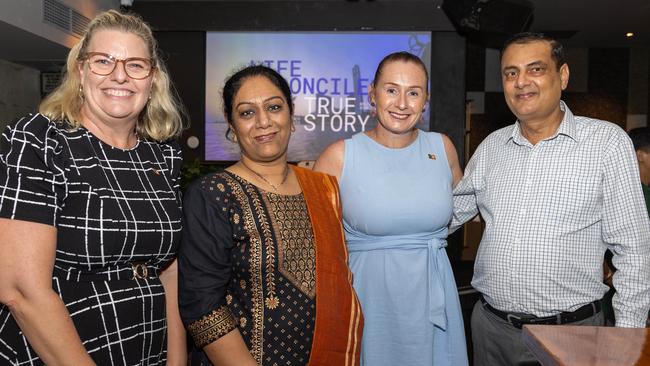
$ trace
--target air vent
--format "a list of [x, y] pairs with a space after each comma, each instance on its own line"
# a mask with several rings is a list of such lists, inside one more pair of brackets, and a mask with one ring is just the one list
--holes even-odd
[[55, 0], [43, 0], [43, 22], [53, 25], [71, 34], [81, 37], [84, 33], [89, 22], [88, 18], [82, 15], [73, 9]]
[[89, 23], [89, 18], [88, 18], [73, 10], [72, 9], [71, 14], [72, 23], [71, 21], [71, 31], [72, 33], [81, 37], [85, 32]]

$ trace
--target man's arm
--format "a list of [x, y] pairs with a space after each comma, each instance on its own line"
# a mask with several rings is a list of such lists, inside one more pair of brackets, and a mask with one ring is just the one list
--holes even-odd
[[603, 171], [603, 202], [602, 231], [603, 239], [614, 253], [613, 262], [618, 271], [614, 274], [613, 283], [617, 291], [613, 299], [613, 305], [617, 327], [644, 327], [650, 306], [650, 222], [646, 211], [634, 149], [628, 137], [621, 131], [607, 142]]
[[483, 154], [482, 143], [470, 160], [465, 170], [463, 177], [453, 190], [453, 213], [452, 220], [449, 227], [449, 232], [452, 233], [465, 223], [477, 215], [479, 213], [474, 182], [480, 173], [480, 164]]

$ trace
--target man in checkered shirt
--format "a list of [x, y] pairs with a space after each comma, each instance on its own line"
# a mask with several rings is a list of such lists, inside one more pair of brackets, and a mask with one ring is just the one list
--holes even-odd
[[639, 173], [632, 144], [624, 130], [609, 122], [574, 115], [560, 98], [569, 81], [569, 66], [565, 63], [561, 44], [540, 34], [522, 33], [507, 41], [501, 53], [502, 83], [507, 104], [517, 118], [516, 123], [493, 133], [482, 142], [469, 162], [462, 180], [454, 190], [454, 215], [451, 226], [453, 230], [479, 213], [487, 224], [477, 254], [472, 285], [482, 294], [472, 313], [472, 333], [475, 365], [514, 365], [535, 364], [535, 359], [521, 341], [521, 326], [526, 324], [604, 325], [600, 301], [609, 288], [602, 281], [603, 254], [608, 247], [614, 254], [613, 262], [618, 269], [613, 278], [617, 290], [613, 303], [617, 327], [643, 327], [650, 307], [650, 225], [639, 181]]

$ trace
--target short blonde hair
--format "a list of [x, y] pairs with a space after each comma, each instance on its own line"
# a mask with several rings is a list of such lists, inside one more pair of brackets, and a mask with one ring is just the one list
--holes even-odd
[[81, 109], [83, 101], [80, 95], [80, 88], [81, 82], [78, 70], [78, 64], [85, 54], [92, 37], [99, 30], [117, 30], [136, 35], [142, 39], [147, 46], [155, 67], [152, 73], [152, 79], [151, 97], [138, 119], [136, 130], [140, 136], [160, 142], [165, 141], [179, 137], [184, 128], [185, 111], [172, 87], [170, 78], [165, 66], [159, 56], [157, 43], [148, 24], [135, 14], [125, 14], [115, 10], [110, 10], [99, 14], [90, 22], [83, 38], [69, 51], [61, 85], [45, 98], [39, 106], [39, 112], [54, 120], [67, 121], [71, 128], [78, 128], [81, 124]]

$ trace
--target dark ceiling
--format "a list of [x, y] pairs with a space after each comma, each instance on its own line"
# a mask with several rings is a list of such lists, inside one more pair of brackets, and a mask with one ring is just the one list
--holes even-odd
[[[527, 1], [533, 5], [533, 19], [530, 30], [548, 32], [560, 37], [571, 36], [563, 40], [568, 46], [577, 47], [628, 47], [633, 46], [646, 47], [650, 46], [650, 0], [446, 0], [451, 3], [485, 3], [487, 7], [491, 1], [516, 4]], [[371, 0], [375, 2], [398, 2], [404, 4], [405, 11], [408, 10], [408, 2], [419, 2], [423, 0]], [[368, 0], [320, 0], [320, 2], [365, 2]], [[162, 1], [169, 2], [184, 2], [192, 0], [134, 0], [138, 2]], [[281, 0], [239, 0], [253, 3], [261, 1], [283, 1]], [[625, 37], [626, 32], [635, 32], [635, 37], [629, 38]], [[429, 0], [438, 6], [442, 5], [443, 0]], [[293, 0], [297, 2], [306, 2], [314, 0]], [[224, 0], [202, 0], [206, 1], [226, 1]]]
[[[534, 18], [531, 29], [538, 31], [576, 31], [575, 35], [565, 40], [565, 44], [576, 47], [650, 47], [650, 1], [646, 0], [533, 0], [534, 8]], [[634, 32], [636, 36], [629, 38], [625, 37], [626, 32]]]
[[[530, 0], [533, 7], [533, 12], [530, 30], [548, 32], [562, 39], [564, 44], [571, 47], [595, 47], [599, 48], [620, 47], [650, 47], [650, 0]], [[45, 71], [58, 71], [67, 52], [67, 48], [0, 21], [0, 59], [26, 64]], [[446, 0], [452, 3], [461, 3], [478, 4], [488, 7], [498, 3], [510, 3], [516, 6], [528, 0]], [[393, 0], [394, 3], [400, 3], [405, 11], [409, 10], [408, 2], [423, 2], [423, 0]], [[440, 12], [444, 0], [429, 0], [434, 4], [433, 8]], [[507, 23], [513, 21], [502, 15], [497, 21]], [[251, 6], [260, 1], [281, 1], [279, 0], [239, 0], [251, 2]], [[154, 0], [159, 1], [182, 3], [189, 0]], [[347, 0], [321, 0], [317, 2], [344, 2]], [[636, 36], [629, 38], [625, 37], [625, 32], [634, 32]], [[153, 0], [135, 0], [136, 4], [149, 2]], [[374, 0], [374, 2], [391, 2], [391, 0]], [[363, 3], [368, 0], [359, 0], [351, 2]], [[297, 2], [306, 2], [312, 0], [293, 0]], [[206, 1], [225, 1], [223, 0], [202, 0]], [[448, 27], [453, 30], [449, 22]]]

